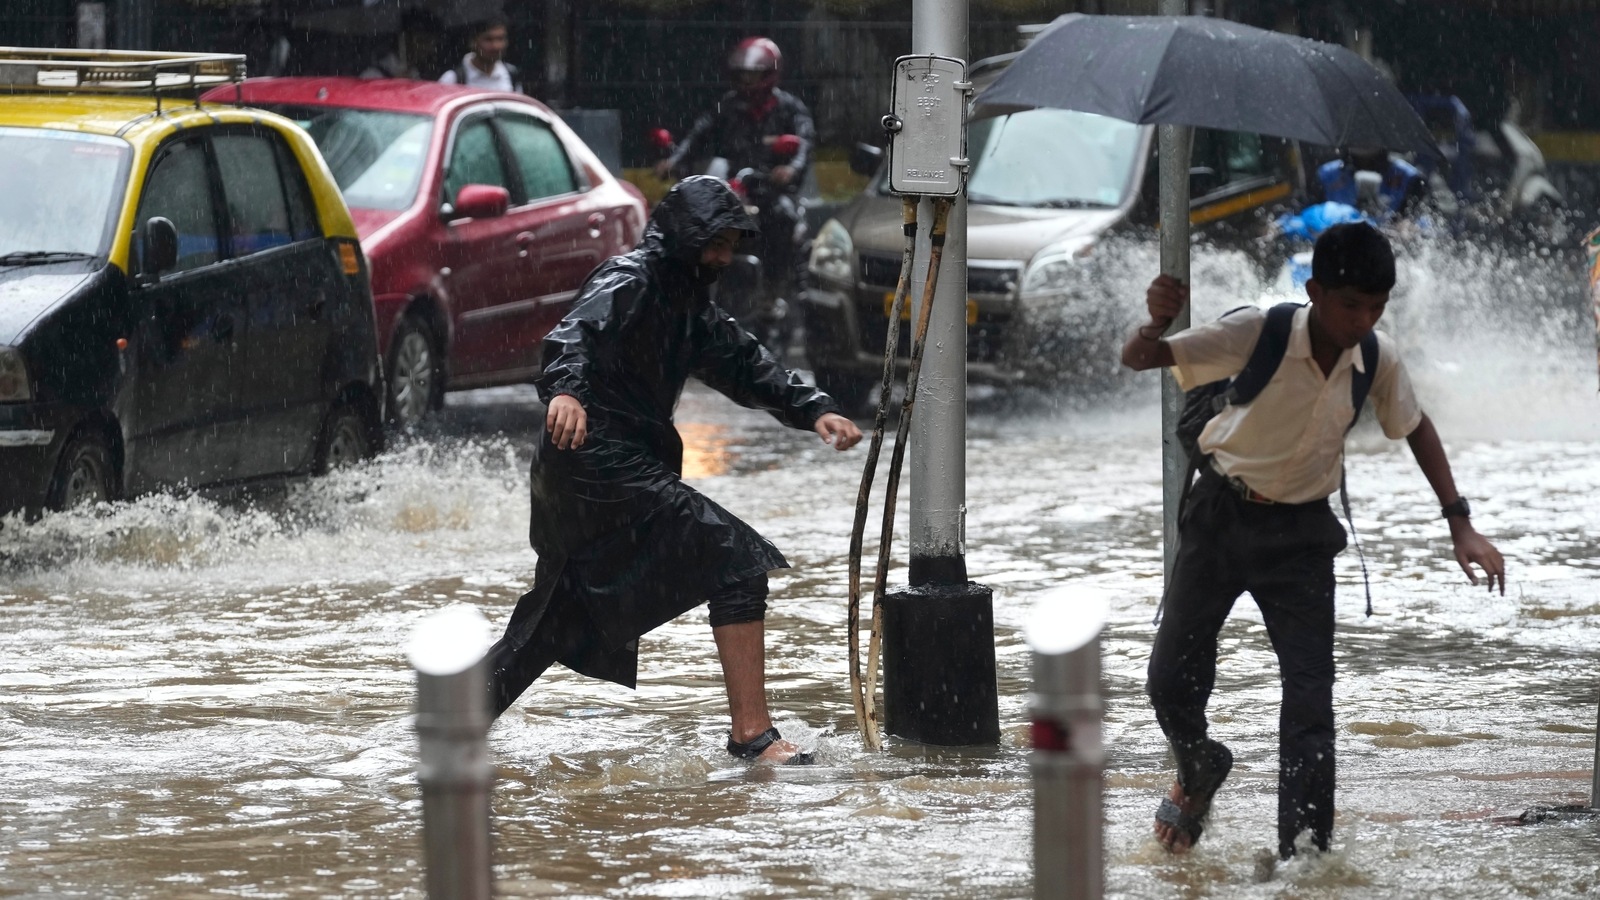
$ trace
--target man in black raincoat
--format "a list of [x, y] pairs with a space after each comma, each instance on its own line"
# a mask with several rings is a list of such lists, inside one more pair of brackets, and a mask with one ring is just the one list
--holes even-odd
[[756, 229], [742, 202], [718, 179], [697, 176], [680, 182], [656, 208], [638, 249], [600, 265], [587, 279], [574, 308], [543, 342], [545, 369], [536, 386], [549, 409], [532, 464], [530, 542], [539, 555], [533, 590], [521, 598], [502, 638], [491, 651], [491, 701], [498, 716], [554, 661], [587, 676], [635, 687], [639, 636], [706, 601], [729, 696], [732, 727], [728, 750], [736, 756], [778, 762], [810, 761], [772, 727], [764, 692], [764, 617], [768, 570], [788, 567], [782, 553], [743, 522], [681, 481], [682, 446], [672, 415], [686, 380], [691, 374], [746, 407], [765, 409], [791, 427], [811, 429], [842, 451], [862, 436], [829, 396], [801, 382], [709, 299], [708, 291], [742, 235]]

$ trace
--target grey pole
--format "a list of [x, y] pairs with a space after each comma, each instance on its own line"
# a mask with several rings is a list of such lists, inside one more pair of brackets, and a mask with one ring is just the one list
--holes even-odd
[[[952, 205], [916, 401], [910, 448], [910, 587], [887, 594], [883, 601], [883, 665], [884, 715], [888, 732], [903, 738], [943, 746], [995, 744], [1000, 740], [991, 589], [968, 581], [964, 555], [967, 250], [967, 201], [963, 191]], [[912, 53], [968, 59], [968, 0], [913, 0]], [[920, 245], [913, 296], [920, 299], [928, 257], [926, 239]], [[932, 220], [930, 204], [924, 201], [922, 221]]]
[[1034, 897], [1040, 900], [1100, 900], [1104, 894], [1103, 789], [1104, 754], [1102, 736], [1103, 705], [1100, 688], [1100, 637], [1109, 611], [1104, 599], [1066, 589], [1047, 594], [1037, 605], [1024, 633], [1033, 655], [1033, 688], [1029, 698], [1032, 738], [1030, 765], [1034, 787]]
[[492, 892], [489, 796], [492, 777], [485, 736], [492, 721], [488, 701], [486, 652], [492, 642], [489, 623], [476, 608], [458, 605], [434, 613], [418, 624], [406, 652], [416, 672], [418, 689], [416, 723], [420, 744], [418, 776], [423, 796], [423, 839], [427, 892], [430, 900], [487, 900]]
[[[967, 266], [967, 200], [964, 191], [956, 196], [949, 215], [948, 230], [921, 375], [910, 452], [910, 510], [911, 584], [965, 584], [964, 544], [965, 406]], [[968, 0], [913, 0], [912, 53], [933, 54], [965, 60], [968, 52]], [[914, 270], [918, 276], [914, 296], [920, 304], [927, 260], [925, 256]], [[932, 220], [930, 201], [924, 200], [920, 217], [924, 222]]]
[[[1158, 125], [1158, 144], [1161, 272], [1186, 284], [1190, 283], [1190, 195], [1189, 166], [1192, 144], [1192, 127]], [[1183, 394], [1170, 372], [1162, 370], [1162, 395], [1163, 544], [1164, 577], [1170, 579], [1177, 549], [1177, 507], [1182, 492], [1187, 460], [1176, 436], [1177, 422], [1183, 406]], [[1164, 16], [1186, 14], [1187, 0], [1162, 0], [1161, 12]], [[1190, 326], [1190, 312], [1187, 307], [1170, 326], [1167, 335], [1184, 330]]]

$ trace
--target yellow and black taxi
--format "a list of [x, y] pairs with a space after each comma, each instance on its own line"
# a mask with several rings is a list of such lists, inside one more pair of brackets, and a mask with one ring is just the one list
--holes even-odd
[[314, 143], [292, 122], [268, 113], [177, 98], [244, 77], [243, 57], [229, 55], [0, 49], [0, 515], [108, 500], [172, 486], [199, 487], [319, 470], [369, 454], [380, 444], [383, 392], [367, 266], [350, 215]]

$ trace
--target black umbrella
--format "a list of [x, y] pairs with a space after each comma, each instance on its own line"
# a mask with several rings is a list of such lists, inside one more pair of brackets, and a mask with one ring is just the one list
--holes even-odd
[[1188, 16], [1108, 16], [1069, 14], [1054, 20], [976, 100], [975, 117], [994, 116], [1038, 107], [1060, 108], [1104, 115], [1136, 123], [1182, 125], [1265, 134], [1330, 146], [1372, 146], [1440, 155], [1432, 135], [1393, 84], [1367, 62], [1346, 48], [1218, 19]]

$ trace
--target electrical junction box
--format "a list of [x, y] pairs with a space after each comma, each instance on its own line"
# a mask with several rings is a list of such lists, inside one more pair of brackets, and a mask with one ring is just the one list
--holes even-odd
[[968, 169], [965, 124], [972, 87], [966, 78], [964, 60], [930, 55], [916, 55], [897, 58], [892, 93], [892, 112], [882, 122], [888, 135], [889, 187], [897, 194], [951, 196], [961, 192]]

